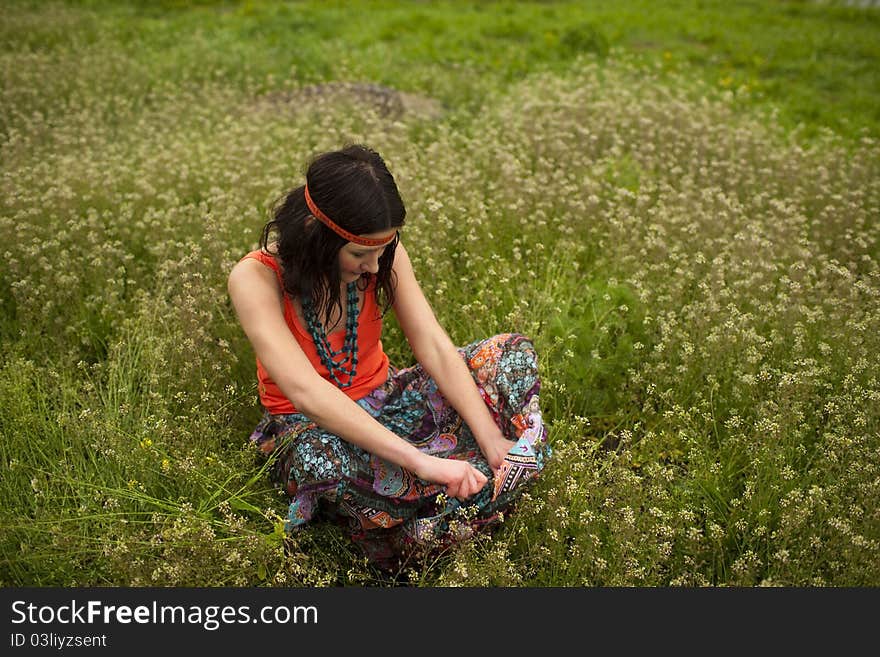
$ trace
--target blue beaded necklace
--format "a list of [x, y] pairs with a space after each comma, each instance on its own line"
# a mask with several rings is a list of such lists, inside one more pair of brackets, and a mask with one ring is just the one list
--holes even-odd
[[[328, 371], [331, 379], [341, 388], [348, 388], [352, 383], [356, 375], [358, 356], [357, 332], [358, 328], [359, 300], [356, 282], [347, 284], [347, 315], [345, 333], [345, 339], [341, 350], [335, 351], [331, 347], [323, 326], [318, 318], [310, 295], [303, 295], [302, 304], [303, 315], [321, 361]], [[347, 376], [348, 380], [344, 384], [336, 374]], [[335, 361], [341, 356], [343, 357], [339, 362]]]

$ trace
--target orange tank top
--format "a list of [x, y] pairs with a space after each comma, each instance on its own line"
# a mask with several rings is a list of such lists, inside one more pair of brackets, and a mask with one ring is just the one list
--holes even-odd
[[[362, 398], [384, 383], [388, 375], [389, 359], [383, 350], [381, 341], [382, 319], [377, 305], [374, 280], [366, 290], [363, 307], [360, 311], [358, 319], [358, 353], [357, 372], [351, 385], [341, 389], [346, 395], [355, 400]], [[284, 293], [284, 318], [291, 332], [319, 375], [331, 382], [329, 372], [320, 359], [314, 342], [307, 329], [302, 326], [289, 296]], [[268, 374], [260, 361], [256, 358], [259, 397], [263, 406], [272, 414], [286, 414], [298, 412], [294, 405], [289, 401]], [[283, 291], [280, 266], [273, 256], [258, 249], [247, 254], [242, 259], [253, 258], [275, 271]], [[327, 337], [331, 347], [335, 352], [342, 348], [345, 337], [345, 331], [335, 331]], [[338, 374], [339, 378], [346, 383], [345, 374]]]

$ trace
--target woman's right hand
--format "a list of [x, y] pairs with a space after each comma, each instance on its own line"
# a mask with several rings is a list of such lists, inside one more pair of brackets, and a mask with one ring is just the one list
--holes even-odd
[[445, 459], [424, 454], [415, 471], [420, 478], [446, 486], [445, 495], [463, 500], [477, 493], [484, 487], [488, 480], [486, 476], [466, 461], [451, 459]]

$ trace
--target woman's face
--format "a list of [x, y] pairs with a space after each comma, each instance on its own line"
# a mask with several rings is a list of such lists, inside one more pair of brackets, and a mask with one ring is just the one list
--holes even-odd
[[[340, 279], [345, 284], [353, 282], [365, 273], [376, 274], [379, 269], [379, 259], [387, 247], [387, 245], [375, 247], [366, 247], [349, 241], [339, 250]], [[395, 233], [396, 229], [377, 233], [366, 234], [361, 236], [370, 239], [386, 239]]]

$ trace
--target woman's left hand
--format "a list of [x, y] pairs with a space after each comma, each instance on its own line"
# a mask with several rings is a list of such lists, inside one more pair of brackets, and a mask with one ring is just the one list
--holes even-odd
[[494, 435], [486, 437], [481, 437], [477, 439], [478, 444], [490, 467], [493, 472], [497, 471], [501, 466], [505, 457], [510, 450], [515, 446], [515, 442], [505, 438], [499, 429]]

